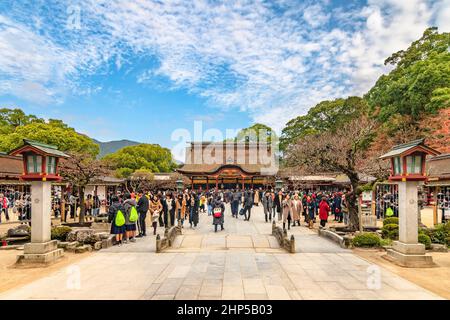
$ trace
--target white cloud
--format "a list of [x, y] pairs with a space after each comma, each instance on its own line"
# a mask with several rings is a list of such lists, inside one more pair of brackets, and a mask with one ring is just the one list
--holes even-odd
[[176, 0], [168, 2], [138, 0], [132, 2], [116, 1], [80, 0], [81, 16], [81, 30], [72, 32], [64, 31], [49, 33], [38, 32], [46, 25], [45, 19], [35, 19], [31, 26], [0, 14], [0, 73], [7, 76], [0, 76], [0, 93], [11, 93], [17, 84], [30, 83], [40, 84], [39, 95], [54, 97], [63, 95], [66, 88], [80, 92], [93, 92], [79, 87], [77, 76], [101, 71], [113, 64], [119, 70], [133, 55], [158, 57], [159, 63], [155, 68], [142, 71], [135, 81], [141, 84], [165, 78], [172, 88], [184, 88], [209, 100], [210, 104], [224, 109], [235, 108], [248, 112], [253, 119], [280, 130], [288, 119], [304, 113], [321, 100], [364, 93], [387, 68], [383, 64], [384, 59], [394, 52], [405, 48], [422, 34], [426, 27], [436, 23], [443, 31], [449, 31], [450, 6], [448, 0], [437, 1], [415, 0], [405, 1], [383, 0], [369, 0], [366, 5], [332, 8], [333, 2], [323, 1], [317, 4], [300, 4], [290, 1], [276, 3], [283, 9], [276, 12], [267, 2], [235, 1], [231, 2], [189, 1]]

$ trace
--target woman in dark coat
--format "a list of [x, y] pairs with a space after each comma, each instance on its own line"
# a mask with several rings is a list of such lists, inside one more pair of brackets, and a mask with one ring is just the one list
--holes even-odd
[[192, 192], [191, 196], [190, 197], [190, 212], [189, 221], [192, 228], [192, 226], [196, 227], [198, 223], [199, 219], [199, 199], [195, 192]]
[[175, 215], [176, 203], [174, 198], [172, 194], [171, 193], [167, 193], [165, 198], [163, 202], [164, 219], [164, 223], [166, 227], [167, 228], [175, 225]]
[[[219, 225], [221, 226], [221, 230], [224, 230], [224, 216], [225, 206], [220, 197], [221, 196], [217, 196], [213, 201], [212, 205], [213, 215], [213, 224], [215, 228], [215, 232], [217, 232], [217, 226]], [[220, 209], [221, 211], [221, 213], [220, 217], [216, 217], [216, 210], [217, 210]]]

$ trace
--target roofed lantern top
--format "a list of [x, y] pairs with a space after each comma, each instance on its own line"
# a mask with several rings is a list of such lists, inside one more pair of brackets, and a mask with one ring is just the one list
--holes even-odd
[[23, 146], [17, 148], [8, 153], [11, 155], [16, 156], [22, 155], [23, 161], [23, 173], [20, 179], [28, 181], [61, 181], [62, 179], [58, 172], [58, 164], [60, 158], [67, 158], [70, 156], [56, 148], [58, 147], [31, 140], [24, 139], [23, 142], [24, 142]]
[[396, 145], [387, 153], [381, 156], [380, 159], [391, 159], [391, 172], [389, 180], [394, 181], [422, 181], [426, 180], [425, 162], [427, 154], [434, 156], [440, 154], [437, 150], [425, 145], [425, 139], [419, 139], [407, 143]]

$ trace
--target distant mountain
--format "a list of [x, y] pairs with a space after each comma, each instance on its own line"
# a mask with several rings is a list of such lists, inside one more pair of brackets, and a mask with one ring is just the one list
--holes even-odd
[[106, 155], [112, 153], [113, 153], [120, 149], [124, 147], [137, 145], [140, 144], [139, 142], [127, 140], [110, 141], [106, 142], [101, 142], [97, 140], [93, 139], [93, 141], [99, 145], [100, 149], [99, 158], [101, 158]]

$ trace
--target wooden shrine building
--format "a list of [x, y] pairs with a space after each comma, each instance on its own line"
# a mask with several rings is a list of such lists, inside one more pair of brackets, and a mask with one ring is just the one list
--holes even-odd
[[262, 188], [273, 187], [278, 168], [275, 157], [270, 144], [250, 142], [191, 142], [186, 150], [185, 164], [177, 170], [191, 181], [191, 189], [208, 190], [212, 188], [221, 189], [233, 189]]

